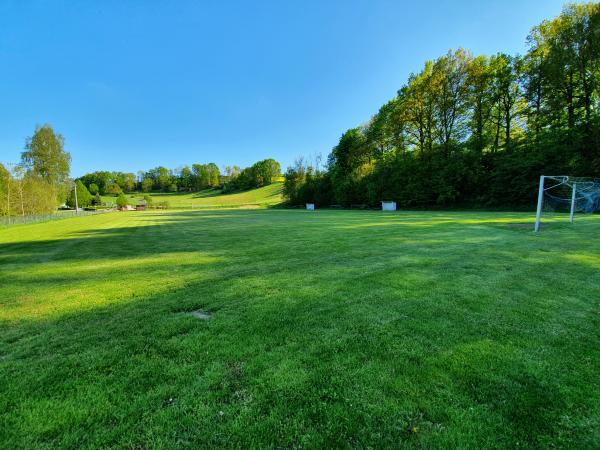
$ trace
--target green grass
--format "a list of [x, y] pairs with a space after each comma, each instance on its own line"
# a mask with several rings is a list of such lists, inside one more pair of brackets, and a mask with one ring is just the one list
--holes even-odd
[[[170, 208], [211, 208], [220, 207], [229, 208], [234, 207], [238, 208], [243, 207], [254, 208], [272, 206], [282, 202], [282, 191], [283, 183], [277, 182], [270, 185], [260, 188], [247, 191], [224, 194], [219, 189], [210, 189], [198, 192], [190, 193], [149, 193], [155, 202], [168, 201]], [[136, 203], [142, 199], [145, 194], [127, 194], [127, 197], [133, 199], [131, 203]], [[116, 197], [104, 196], [103, 201], [107, 203], [116, 203]]]
[[[114, 213], [4, 229], [0, 233], [0, 448], [221, 448], [225, 447], [382, 448], [597, 448], [600, 444], [600, 225], [600, 217], [581, 217], [573, 227], [559, 216], [537, 236], [531, 232], [531, 214], [417, 212], [384, 213], [372, 211], [204, 210]], [[199, 309], [212, 313], [210, 320], [200, 320], [187, 313]]]

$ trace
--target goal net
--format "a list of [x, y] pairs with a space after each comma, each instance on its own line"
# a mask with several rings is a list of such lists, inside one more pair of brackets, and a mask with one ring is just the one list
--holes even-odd
[[564, 176], [541, 176], [540, 180], [535, 228], [536, 232], [540, 230], [542, 212], [550, 212], [569, 213], [570, 222], [573, 223], [574, 219], [574, 214], [578, 212], [591, 213], [600, 212], [600, 180], [591, 178], [587, 178]]

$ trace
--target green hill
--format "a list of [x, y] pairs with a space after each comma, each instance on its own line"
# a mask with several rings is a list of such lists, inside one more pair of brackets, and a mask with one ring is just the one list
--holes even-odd
[[[198, 192], [188, 193], [149, 193], [155, 202], [168, 201], [170, 208], [209, 208], [214, 207], [219, 208], [226, 207], [247, 208], [272, 206], [282, 202], [282, 191], [283, 183], [279, 182], [267, 186], [247, 191], [224, 194], [220, 189], [210, 189]], [[127, 195], [131, 200], [132, 204], [139, 203], [145, 194], [137, 193]], [[102, 200], [107, 203], [115, 203], [116, 197], [106, 196]]]

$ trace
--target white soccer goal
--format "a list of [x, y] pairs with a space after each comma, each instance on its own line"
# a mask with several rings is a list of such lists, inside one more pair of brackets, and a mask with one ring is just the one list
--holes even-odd
[[382, 211], [396, 211], [397, 208], [396, 203], [397, 202], [391, 201], [382, 201]]
[[541, 176], [539, 186], [536, 219], [534, 227], [535, 232], [539, 232], [541, 225], [541, 219], [543, 211], [564, 212], [569, 212], [569, 220], [573, 224], [575, 212], [581, 212], [592, 213], [600, 211], [600, 180], [588, 178], [581, 178], [566, 176]]

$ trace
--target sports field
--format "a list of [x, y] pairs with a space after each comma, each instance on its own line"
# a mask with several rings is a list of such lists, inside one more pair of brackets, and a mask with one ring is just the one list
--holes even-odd
[[[219, 210], [114, 213], [1, 229], [0, 238], [0, 448], [361, 448], [575, 448], [598, 448], [600, 441], [600, 233], [600, 216], [579, 217], [574, 227], [558, 216], [537, 236], [532, 231], [532, 214], [464, 212], [416, 212], [265, 210]], [[200, 310], [208, 319], [191, 315]]]

